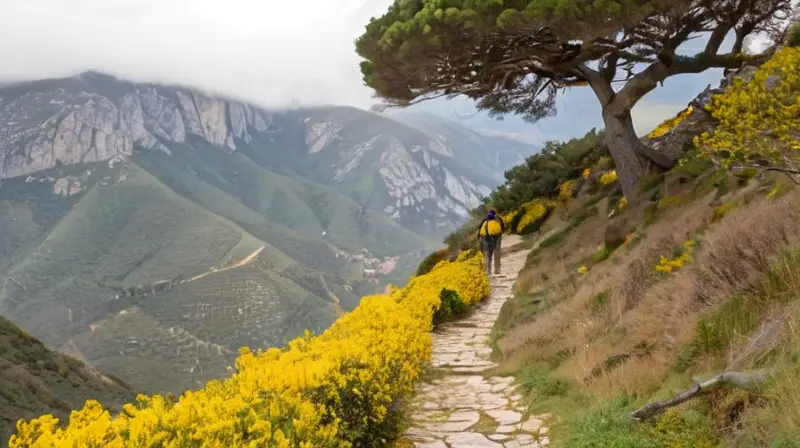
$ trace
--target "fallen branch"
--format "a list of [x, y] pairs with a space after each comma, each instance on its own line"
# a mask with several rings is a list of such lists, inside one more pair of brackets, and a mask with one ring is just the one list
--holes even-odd
[[731, 167], [732, 170], [741, 169], [746, 169], [750, 168], [759, 170], [764, 171], [772, 171], [779, 172], [784, 174], [793, 182], [797, 185], [800, 185], [800, 183], [794, 176], [800, 175], [800, 170], [790, 169], [791, 168], [771, 167], [767, 167], [756, 165], [739, 165]]
[[[755, 164], [749, 165], [742, 165], [740, 164], [729, 167], [730, 172], [739, 172], [748, 169], [755, 169], [763, 172], [772, 171], [785, 174], [791, 181], [797, 185], [800, 185], [800, 181], [797, 180], [795, 176], [800, 176], [800, 170], [789, 168]], [[712, 158], [711, 161], [713, 165], [719, 168], [723, 166], [720, 162]]]
[[667, 409], [681, 404], [689, 400], [707, 392], [719, 386], [727, 386], [747, 390], [756, 390], [769, 376], [769, 372], [761, 371], [763, 372], [750, 372], [746, 373], [738, 372], [723, 372], [705, 381], [696, 383], [690, 388], [685, 390], [669, 400], [659, 402], [651, 403], [631, 413], [630, 417], [637, 421], [644, 421], [662, 412]]

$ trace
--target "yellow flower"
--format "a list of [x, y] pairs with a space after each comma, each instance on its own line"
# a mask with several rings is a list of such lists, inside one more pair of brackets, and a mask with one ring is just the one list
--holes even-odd
[[749, 83], [737, 78], [722, 95], [713, 96], [707, 108], [718, 123], [713, 132], [706, 132], [695, 139], [695, 145], [702, 150], [702, 155], [722, 158], [722, 163], [727, 166], [734, 160], [757, 157], [762, 157], [781, 164], [795, 164], [800, 162], [800, 155], [797, 131], [797, 119], [800, 113], [800, 48], [786, 47], [775, 53], [773, 57], [759, 68]]
[[[272, 348], [255, 352], [243, 346], [236, 361], [236, 373], [228, 379], [210, 381], [199, 390], [187, 392], [175, 400], [159, 395], [139, 395], [134, 403], [125, 405], [119, 416], [113, 417], [96, 401], [88, 400], [83, 408], [72, 413], [67, 425], [61, 429], [53, 416], [46, 415], [27, 421], [21, 420], [9, 443], [12, 448], [94, 446], [121, 448], [128, 446], [214, 446], [237, 447], [271, 446], [282, 447], [352, 447], [351, 434], [380, 434], [394, 404], [410, 396], [426, 361], [430, 359], [432, 346], [431, 330], [433, 313], [440, 305], [440, 293], [443, 288], [454, 290], [466, 304], [474, 304], [489, 295], [489, 283], [483, 269], [483, 256], [479, 254], [470, 258], [459, 256], [455, 262], [441, 262], [428, 274], [412, 278], [405, 288], [389, 288], [387, 295], [364, 297], [356, 309], [344, 315], [318, 337], [308, 332], [288, 343], [286, 349]], [[362, 412], [351, 413], [354, 406]]]
[[665, 256], [661, 256], [658, 263], [655, 267], [655, 271], [663, 273], [670, 273], [680, 269], [681, 268], [692, 260], [691, 253], [696, 244], [695, 240], [689, 240], [682, 243], [680, 255], [674, 258], [669, 258]]
[[553, 205], [549, 201], [538, 199], [533, 200], [522, 205], [520, 209], [524, 210], [524, 214], [517, 224], [516, 228], [519, 233], [524, 232], [526, 228], [544, 216]]
[[616, 170], [612, 170], [605, 173], [604, 173], [600, 176], [600, 180], [601, 184], [606, 185], [612, 184], [618, 180], [618, 176]]
[[584, 275], [588, 272], [588, 268], [585, 266], [581, 266], [577, 271], [580, 275]]
[[582, 173], [582, 178], [587, 179], [591, 174], [591, 169], [589, 168], [585, 168]]
[[577, 186], [577, 180], [567, 180], [561, 184], [558, 188], [559, 188], [559, 199], [566, 200], [572, 197]]
[[647, 135], [651, 139], [660, 137], [667, 134], [679, 124], [693, 113], [694, 109], [691, 105], [689, 107], [682, 111], [675, 117], [671, 119], [665, 121]]

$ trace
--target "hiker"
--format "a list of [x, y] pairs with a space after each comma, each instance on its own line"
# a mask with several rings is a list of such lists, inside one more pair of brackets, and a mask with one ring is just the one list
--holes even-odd
[[494, 260], [494, 270], [495, 274], [500, 274], [501, 261], [500, 258], [502, 235], [505, 229], [504, 223], [494, 210], [490, 210], [487, 216], [480, 224], [479, 229], [478, 236], [485, 261], [485, 268], [487, 275], [491, 275], [491, 270], [492, 260]]

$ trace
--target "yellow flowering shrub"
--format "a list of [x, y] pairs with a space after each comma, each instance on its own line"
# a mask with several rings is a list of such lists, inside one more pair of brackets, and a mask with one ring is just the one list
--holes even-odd
[[517, 233], [522, 234], [527, 232], [527, 228], [535, 223], [545, 216], [549, 210], [553, 208], [553, 203], [549, 201], [541, 199], [536, 199], [522, 205], [520, 209], [524, 211], [523, 214], [517, 223], [515, 229]]
[[734, 161], [758, 156], [782, 163], [795, 164], [800, 161], [800, 48], [783, 48], [757, 70], [751, 83], [737, 78], [724, 93], [713, 97], [710, 102], [708, 108], [718, 124], [712, 133], [705, 133], [695, 139], [695, 144], [708, 155], [717, 156], [723, 164], [729, 165]]
[[469, 250], [465, 250], [460, 252], [455, 261], [457, 262], [461, 262], [465, 261], [475, 254], [473, 251]]
[[[483, 254], [479, 253], [472, 257], [460, 262], [447, 263], [442, 267], [423, 276], [413, 277], [405, 287], [394, 292], [393, 297], [401, 303], [411, 300], [424, 302], [430, 306], [436, 306], [438, 295], [442, 289], [449, 289], [457, 292], [463, 301], [469, 305], [473, 305], [489, 295], [489, 280], [483, 272]], [[435, 296], [436, 300], [431, 298]]]
[[581, 175], [583, 179], [588, 179], [588, 178], [591, 174], [591, 170], [590, 168], [586, 168], [582, 171], [582, 175]]
[[689, 107], [680, 112], [678, 115], [671, 119], [669, 119], [663, 122], [656, 128], [647, 135], [647, 137], [652, 139], [662, 137], [668, 133], [693, 113], [694, 109], [691, 105]]
[[504, 234], [510, 234], [514, 233], [514, 229], [513, 225], [514, 221], [518, 214], [525, 213], [523, 209], [519, 208], [511, 211], [505, 214], [501, 215], [501, 219], [502, 219], [505, 225]]
[[559, 198], [563, 201], [570, 199], [573, 195], [578, 184], [578, 180], [572, 179], [574, 180], [568, 180], [564, 182], [558, 187], [559, 191]]
[[612, 184], [618, 180], [618, 176], [616, 170], [611, 170], [602, 174], [599, 179], [601, 184], [606, 185]]
[[255, 352], [243, 347], [236, 361], [236, 373], [228, 379], [211, 381], [198, 391], [188, 391], [175, 400], [159, 395], [138, 395], [136, 403], [125, 405], [119, 416], [113, 416], [96, 401], [87, 401], [82, 409], [72, 413], [66, 426], [60, 427], [57, 419], [49, 415], [17, 423], [17, 431], [10, 441], [10, 448], [45, 447], [183, 447], [188, 446], [229, 447], [342, 447], [383, 445], [397, 432], [396, 421], [391, 414], [394, 405], [410, 394], [432, 349], [431, 330], [433, 313], [441, 305], [440, 294], [445, 287], [469, 305], [489, 295], [489, 282], [483, 271], [483, 257], [479, 255], [440, 262], [429, 274], [413, 277], [405, 288], [388, 288], [389, 294], [365, 297], [354, 311], [343, 316], [320, 336], [305, 335], [290, 342], [286, 349], [272, 348]]
[[683, 244], [677, 254], [675, 254], [671, 257], [661, 256], [658, 264], [656, 265], [655, 270], [661, 273], [668, 274], [680, 269], [692, 260], [691, 256], [696, 241], [690, 240]]
[[449, 260], [445, 259], [440, 261], [429, 271], [431, 272], [436, 270], [448, 264], [449, 262]]
[[588, 272], [588, 268], [585, 266], [580, 266], [577, 271], [579, 275], [584, 275]]
[[618, 205], [618, 209], [622, 210], [623, 209], [627, 207], [628, 203], [628, 202], [627, 198], [623, 196], [619, 201]]

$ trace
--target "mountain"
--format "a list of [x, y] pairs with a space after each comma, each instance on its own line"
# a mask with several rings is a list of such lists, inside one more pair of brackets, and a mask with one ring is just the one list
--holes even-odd
[[[160, 151], [170, 154], [177, 149], [191, 147], [199, 143], [220, 152], [243, 154], [260, 167], [292, 177], [301, 177], [326, 186], [352, 199], [362, 206], [387, 214], [408, 229], [439, 237], [456, 227], [492, 188], [502, 182], [504, 171], [536, 148], [507, 139], [477, 138], [477, 134], [449, 121], [445, 130], [435, 126], [410, 126], [381, 115], [346, 107], [327, 107], [274, 111], [181, 88], [128, 83], [102, 74], [88, 72], [76, 77], [26, 83], [0, 89], [0, 179], [21, 176], [58, 166], [109, 160], [116, 155], [131, 156], [135, 148]], [[499, 158], [500, 162], [483, 163]]]
[[0, 89], [0, 312], [51, 347], [125, 380], [140, 392], [178, 392], [227, 373], [240, 346], [263, 347], [279, 345], [309, 329], [318, 333], [386, 282], [403, 283], [440, 236], [461, 223], [469, 211], [500, 181], [502, 169], [473, 162], [477, 147], [468, 143], [454, 145], [422, 129], [354, 108], [328, 107], [273, 111], [183, 88], [127, 82], [91, 71], [75, 77], [24, 83]]
[[14, 430], [17, 420], [24, 418], [28, 419], [51, 413], [59, 419], [66, 419], [72, 409], [80, 408], [88, 397], [98, 401], [113, 411], [119, 411], [124, 403], [131, 402], [135, 397], [135, 393], [127, 385], [112, 377], [105, 376], [81, 362], [48, 349], [39, 341], [29, 335], [0, 315], [0, 447], [5, 446]]
[[503, 172], [523, 163], [527, 157], [540, 149], [528, 143], [511, 138], [488, 135], [472, 130], [452, 121], [431, 113], [401, 109], [390, 109], [387, 115], [393, 119], [423, 130], [433, 136], [445, 146], [460, 148], [461, 152], [460, 157], [471, 165], [480, 169], [496, 178], [500, 184], [504, 181]]

